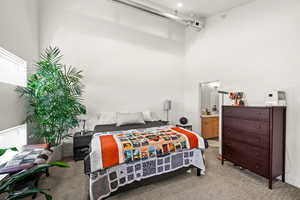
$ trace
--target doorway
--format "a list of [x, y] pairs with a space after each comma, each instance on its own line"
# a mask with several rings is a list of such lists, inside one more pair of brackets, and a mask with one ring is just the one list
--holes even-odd
[[212, 146], [219, 147], [219, 126], [220, 108], [220, 104], [219, 93], [218, 93], [220, 86], [220, 81], [213, 81], [209, 82], [205, 82], [200, 84], [200, 122], [202, 137], [208, 140], [211, 147]]

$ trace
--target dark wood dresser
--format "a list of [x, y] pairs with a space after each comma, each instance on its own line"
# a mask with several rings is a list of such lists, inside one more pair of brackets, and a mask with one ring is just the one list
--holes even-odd
[[222, 111], [222, 165], [224, 164], [224, 160], [230, 161], [235, 164], [251, 171], [268, 179], [269, 179], [269, 188], [272, 189], [272, 184], [274, 179], [282, 174], [282, 181], [285, 182], [285, 153], [286, 135], [285, 131], [286, 127], [286, 107], [245, 107], [223, 106]]

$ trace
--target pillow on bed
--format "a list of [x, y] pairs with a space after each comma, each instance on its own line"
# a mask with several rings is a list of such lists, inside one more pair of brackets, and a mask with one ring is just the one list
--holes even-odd
[[150, 111], [144, 111], [143, 113], [143, 117], [144, 121], [153, 121], [152, 114]]
[[139, 113], [117, 113], [116, 119], [117, 125], [118, 126], [128, 125], [133, 124], [145, 124], [144, 118], [143, 117], [143, 113], [141, 112], [137, 112]]
[[152, 119], [152, 121], [161, 121], [164, 120], [160, 117], [154, 112], [151, 113]]
[[98, 123], [99, 125], [103, 125], [116, 124], [116, 113], [114, 112], [102, 112], [101, 111], [100, 116]]

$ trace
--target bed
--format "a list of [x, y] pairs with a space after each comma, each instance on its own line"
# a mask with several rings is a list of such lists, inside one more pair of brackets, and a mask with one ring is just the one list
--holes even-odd
[[121, 126], [111, 125], [96, 125], [90, 147], [90, 154], [85, 160], [85, 172], [89, 175], [90, 185], [89, 196], [91, 200], [100, 200], [126, 188], [134, 182], [145, 182], [159, 176], [164, 176], [173, 172], [187, 168], [193, 167], [197, 167], [197, 176], [204, 174], [205, 168], [203, 154], [205, 147], [204, 139], [197, 134], [187, 130], [169, 125], [165, 122], [159, 121], [154, 122], [148, 122], [145, 124]]

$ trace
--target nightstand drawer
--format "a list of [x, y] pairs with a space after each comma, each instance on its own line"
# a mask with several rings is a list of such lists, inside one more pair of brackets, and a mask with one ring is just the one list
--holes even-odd
[[76, 161], [83, 160], [89, 153], [89, 147], [86, 147], [82, 148], [74, 149], [74, 160]]
[[81, 135], [80, 133], [76, 133], [73, 138], [73, 142], [74, 158], [75, 161], [83, 160], [89, 153], [89, 149], [90, 143], [92, 139], [93, 135], [93, 133], [92, 131], [88, 131], [84, 133], [86, 134]]

